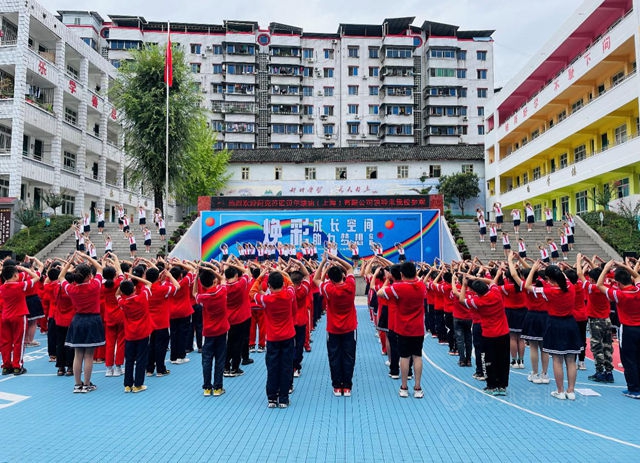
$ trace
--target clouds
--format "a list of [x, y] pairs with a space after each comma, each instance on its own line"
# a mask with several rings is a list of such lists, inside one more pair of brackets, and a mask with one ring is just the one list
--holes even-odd
[[385, 17], [415, 17], [414, 25], [419, 26], [426, 20], [458, 25], [463, 30], [494, 30], [495, 83], [496, 87], [502, 86], [521, 69], [524, 65], [570, 16], [582, 2], [582, 0], [485, 0], [449, 0], [443, 1], [407, 0], [253, 0], [218, 2], [203, 2], [199, 0], [157, 0], [153, 2], [145, 0], [39, 0], [49, 11], [66, 10], [88, 10], [97, 11], [107, 20], [109, 14], [144, 16], [146, 20], [221, 24], [224, 20], [253, 20], [265, 28], [272, 21], [301, 27], [308, 32], [336, 32], [340, 23], [380, 24]]

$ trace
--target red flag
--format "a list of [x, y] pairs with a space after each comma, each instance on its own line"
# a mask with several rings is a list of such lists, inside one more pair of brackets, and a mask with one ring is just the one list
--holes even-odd
[[166, 49], [165, 71], [164, 76], [164, 80], [168, 87], [172, 87], [173, 77], [172, 50], [172, 46], [170, 37], [170, 33], [168, 31], [168, 39]]

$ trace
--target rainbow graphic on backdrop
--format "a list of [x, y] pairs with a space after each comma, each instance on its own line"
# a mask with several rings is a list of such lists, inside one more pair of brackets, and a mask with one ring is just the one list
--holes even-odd
[[369, 245], [372, 241], [378, 243], [383, 247], [383, 256], [391, 260], [398, 256], [396, 244], [402, 244], [408, 259], [419, 261], [432, 261], [441, 254], [441, 245], [438, 210], [311, 210], [307, 211], [265, 210], [235, 211], [202, 211], [202, 235], [201, 251], [203, 260], [219, 259], [222, 254], [219, 246], [226, 244], [232, 254], [238, 254], [236, 246], [246, 243], [272, 243], [295, 244], [299, 250], [300, 243], [304, 241], [316, 244], [319, 255], [324, 251], [324, 244], [328, 241], [337, 242], [339, 255], [347, 259], [352, 255], [347, 245], [351, 240], [358, 243], [361, 257], [365, 258], [373, 254]]

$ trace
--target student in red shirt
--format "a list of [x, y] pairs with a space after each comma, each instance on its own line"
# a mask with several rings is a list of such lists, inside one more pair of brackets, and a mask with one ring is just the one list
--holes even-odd
[[123, 312], [118, 306], [116, 294], [123, 277], [117, 257], [114, 256], [114, 265], [106, 265], [103, 270], [103, 276], [104, 280], [102, 290], [102, 294], [104, 301], [105, 342], [105, 355], [106, 377], [121, 376], [123, 373], [122, 368], [125, 358], [125, 333]]
[[267, 270], [263, 269], [260, 275], [254, 282], [249, 294], [256, 304], [264, 309], [267, 323], [267, 348], [265, 361], [267, 369], [267, 377], [266, 390], [269, 408], [287, 408], [290, 402], [289, 395], [293, 372], [294, 341], [295, 333], [294, 319], [296, 308], [295, 291], [288, 276], [278, 271], [270, 271], [268, 278], [268, 292], [264, 294], [261, 290], [262, 281], [267, 274]]
[[421, 387], [422, 359], [422, 349], [425, 331], [424, 320], [424, 299], [426, 295], [426, 288], [423, 282], [415, 278], [417, 274], [415, 264], [411, 262], [405, 262], [400, 265], [401, 281], [397, 281], [392, 284], [387, 280], [378, 292], [378, 296], [388, 300], [395, 299], [394, 330], [398, 336], [398, 349], [400, 360], [401, 379], [402, 383], [399, 392], [400, 397], [408, 397], [408, 380], [410, 359], [413, 360], [415, 375], [414, 398], [424, 398], [424, 393]]
[[[255, 352], [262, 353], [266, 350], [266, 334], [264, 316], [264, 311], [258, 308], [253, 301], [250, 301], [251, 313], [251, 321], [249, 339], [249, 352], [251, 353]], [[252, 278], [257, 278], [260, 273], [260, 269], [252, 266], [251, 270]], [[258, 338], [257, 348], [256, 345], [256, 334]], [[268, 289], [264, 286], [263, 290]], [[264, 280], [264, 285], [267, 283]]]
[[[357, 334], [357, 315], [355, 305], [356, 284], [352, 265], [338, 257], [325, 252], [319, 268], [313, 281], [319, 286], [325, 300], [327, 309], [327, 348], [334, 396], [351, 396], [353, 372], [355, 367]], [[328, 256], [330, 262], [326, 261]], [[328, 280], [324, 281], [326, 275]]]
[[[94, 348], [105, 344], [104, 328], [100, 314], [100, 295], [102, 284], [102, 266], [97, 260], [88, 258], [81, 251], [76, 251], [63, 267], [59, 276], [63, 292], [68, 295], [76, 311], [68, 330], [65, 345], [74, 348], [74, 357], [73, 370], [75, 382], [73, 393], [85, 393], [93, 391], [98, 388], [91, 381], [94, 353]], [[66, 281], [65, 277], [75, 258], [85, 262], [76, 266], [74, 272], [74, 283], [72, 284]], [[93, 277], [92, 267], [97, 273]], [[84, 370], [84, 383], [81, 377]]]
[[[500, 396], [506, 395], [509, 377], [509, 329], [502, 296], [500, 288], [495, 283], [496, 279], [489, 285], [480, 279], [472, 279], [469, 283], [469, 278], [465, 276], [459, 291], [454, 283], [451, 290], [467, 308], [478, 311], [481, 321], [486, 370], [486, 380], [487, 384], [485, 391], [490, 394]], [[468, 286], [475, 294], [467, 295]], [[499, 270], [496, 276], [498, 277], [503, 273]]]
[[[248, 271], [240, 264], [235, 263], [231, 258], [225, 262], [226, 267], [224, 273], [227, 289], [227, 308], [229, 312], [229, 320], [230, 326], [227, 343], [227, 355], [224, 375], [228, 377], [235, 377], [243, 375], [244, 371], [240, 367], [242, 359], [243, 348], [248, 348], [250, 326], [251, 320], [251, 310], [249, 302], [248, 292], [250, 288]], [[252, 359], [245, 359], [244, 364], [254, 363]]]
[[[203, 335], [202, 355], [203, 385], [204, 396], [220, 396], [226, 392], [223, 386], [223, 373], [226, 359], [227, 341], [227, 334], [230, 327], [227, 308], [227, 287], [223, 283], [223, 277], [210, 267], [200, 267], [199, 274], [200, 289], [196, 289], [196, 302], [202, 305]], [[212, 368], [213, 370], [213, 382], [212, 379]]]
[[[620, 348], [621, 358], [624, 368], [624, 374], [628, 389], [621, 391], [625, 396], [636, 399], [640, 399], [640, 275], [638, 271], [640, 264], [636, 264], [635, 269], [626, 264], [610, 261], [605, 265], [597, 282], [597, 286], [607, 297], [611, 301], [616, 301], [617, 309], [621, 326], [621, 344]], [[616, 287], [608, 287], [603, 283], [608, 272], [614, 268], [615, 264], [614, 280], [618, 283]]]
[[187, 356], [187, 341], [191, 339], [189, 331], [191, 316], [194, 311], [190, 300], [191, 286], [195, 278], [194, 267], [187, 263], [178, 261], [171, 261], [170, 273], [179, 284], [179, 287], [170, 299], [170, 362], [173, 364], [182, 364], [191, 361]]
[[[294, 323], [296, 333], [294, 349], [294, 360], [293, 364], [294, 368], [293, 376], [298, 378], [301, 374], [305, 339], [309, 318], [309, 296], [310, 292], [309, 273], [303, 263], [291, 257], [289, 261], [290, 267], [293, 263], [294, 270], [289, 274], [294, 287], [296, 298], [296, 311]], [[292, 383], [291, 389], [294, 388]]]
[[125, 354], [124, 393], [132, 392], [137, 393], [148, 389], [144, 383], [146, 366], [148, 358], [149, 338], [152, 328], [148, 305], [151, 282], [129, 274], [130, 278], [142, 284], [137, 285], [131, 280], [122, 281], [116, 293], [118, 304], [124, 315], [125, 343]]
[[[26, 301], [26, 293], [32, 288], [39, 279], [39, 275], [34, 270], [17, 265], [6, 265], [2, 267], [1, 277], [3, 283], [0, 287], [0, 300], [2, 300], [2, 322], [0, 336], [3, 340], [1, 353], [3, 361], [2, 370], [3, 375], [9, 374], [20, 375], [27, 372], [23, 365], [24, 343], [29, 312]], [[21, 272], [28, 274], [29, 278], [25, 278]]]

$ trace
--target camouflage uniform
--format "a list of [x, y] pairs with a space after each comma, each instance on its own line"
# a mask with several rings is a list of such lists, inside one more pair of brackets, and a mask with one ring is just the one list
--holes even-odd
[[609, 318], [589, 318], [591, 338], [590, 339], [590, 346], [595, 362], [596, 373], [605, 372], [611, 372], [613, 369], [613, 354], [611, 322]]

